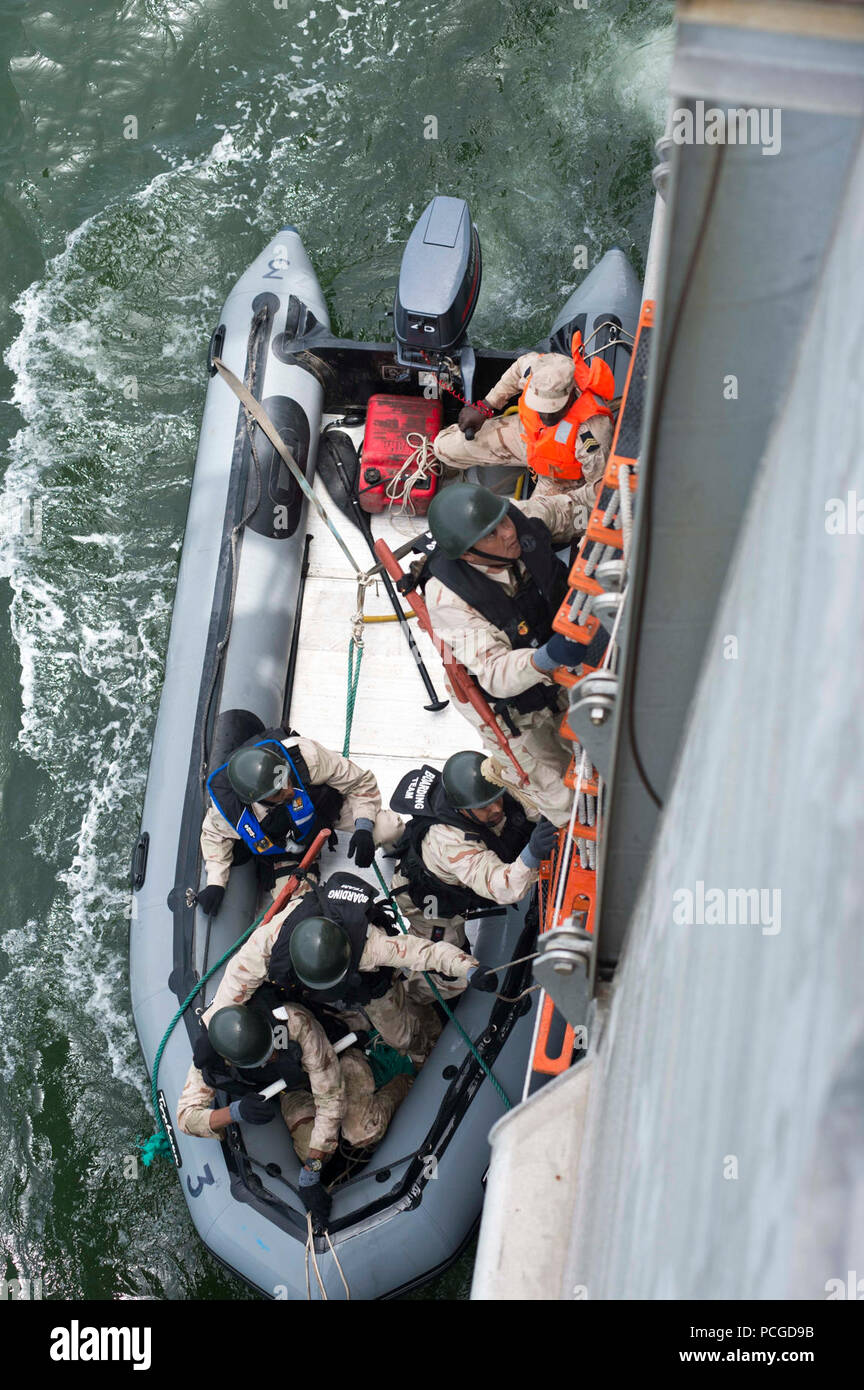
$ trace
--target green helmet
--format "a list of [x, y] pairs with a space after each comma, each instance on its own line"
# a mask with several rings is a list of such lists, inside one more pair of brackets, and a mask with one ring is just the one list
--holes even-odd
[[443, 554], [456, 559], [470, 549], [480, 540], [494, 530], [507, 513], [510, 502], [482, 485], [463, 483], [448, 486], [439, 491], [431, 502], [428, 512], [428, 527]]
[[484, 778], [481, 769], [485, 754], [473, 751], [461, 751], [451, 756], [444, 765], [442, 775], [444, 792], [451, 807], [459, 810], [480, 808], [488, 805], [503, 796], [503, 789]]
[[349, 937], [343, 927], [331, 919], [321, 916], [313, 916], [299, 923], [292, 932], [289, 943], [289, 954], [293, 968], [301, 982], [311, 989], [320, 990], [330, 990], [340, 984], [347, 974], [351, 963], [352, 953]]
[[271, 745], [242, 747], [233, 754], [227, 763], [227, 774], [232, 787], [243, 802], [248, 804], [263, 801], [290, 784], [288, 761]]
[[265, 1015], [256, 1009], [249, 1009], [242, 1005], [231, 1005], [218, 1010], [211, 1018], [208, 1027], [209, 1040], [215, 1051], [235, 1065], [244, 1068], [252, 1068], [263, 1064], [270, 1056], [274, 1049], [274, 1039], [273, 1030]]

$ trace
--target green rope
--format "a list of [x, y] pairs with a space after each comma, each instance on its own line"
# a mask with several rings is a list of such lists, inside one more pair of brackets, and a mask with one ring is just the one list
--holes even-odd
[[[428, 985], [450, 1021], [454, 1023], [465, 1044], [488, 1078], [507, 1110], [512, 1109], [512, 1103], [503, 1088], [467, 1033], [444, 1000], [428, 972], [423, 972]], [[351, 732], [363, 650], [363, 646], [352, 638], [349, 645], [348, 664], [348, 683], [345, 732], [342, 753], [345, 758], [349, 755]], [[381, 887], [394, 910], [402, 932], [408, 935], [408, 928], [395, 901], [390, 893], [376, 861], [372, 862]], [[354, 660], [356, 646], [356, 665]]]
[[410, 1059], [398, 1052], [383, 1040], [376, 1030], [372, 1035], [364, 1053], [372, 1071], [376, 1091], [400, 1074], [416, 1075], [416, 1068]]
[[343, 757], [347, 758], [349, 754], [351, 733], [363, 651], [363, 643], [356, 643], [352, 636], [349, 644], [348, 661], [348, 681], [345, 732], [342, 753]]
[[158, 1128], [155, 1134], [138, 1143], [144, 1166], [149, 1167], [158, 1156], [172, 1157], [172, 1148], [159, 1114], [158, 1097], [158, 1071], [163, 1052], [175, 1027], [195, 998], [218, 970], [248, 938], [261, 923], [269, 908], [268, 906], [259, 916], [225, 952], [198, 982], [174, 1015], [159, 1045], [154, 1060], [151, 1082], [151, 1097]]
[[[448, 1006], [428, 972], [423, 972], [425, 980], [430, 987], [437, 1001], [442, 1007], [449, 1020], [453, 1023], [473, 1057], [480, 1065], [502, 1102], [506, 1110], [512, 1109], [512, 1103], [498, 1080], [455, 1015]], [[378, 866], [377, 861], [373, 861], [373, 866], [381, 887], [396, 914], [400, 927], [404, 934], [408, 934], [408, 928], [404, 921], [400, 910], [390, 892]]]

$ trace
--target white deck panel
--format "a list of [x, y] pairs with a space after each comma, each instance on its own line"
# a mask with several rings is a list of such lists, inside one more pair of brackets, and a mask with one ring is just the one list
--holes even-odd
[[[437, 714], [423, 709], [429, 700], [396, 621], [364, 627], [365, 645], [351, 739], [350, 756], [376, 773], [385, 804], [404, 772], [426, 761], [440, 767], [454, 751], [482, 747], [477, 732], [451, 703]], [[303, 608], [291, 719], [292, 727], [328, 746], [341, 750], [344, 736], [350, 623], [357, 606], [357, 583], [338, 544], [310, 505], [305, 532], [313, 536]], [[361, 534], [335, 507], [318, 479], [314, 488], [360, 567], [369, 569], [375, 563]], [[394, 549], [425, 528], [423, 518], [393, 524], [384, 513], [371, 518], [375, 539], [383, 536]], [[431, 643], [412, 619], [412, 631], [440, 698], [446, 698], [443, 667]], [[393, 612], [382, 584], [368, 589], [364, 609], [369, 615]]]

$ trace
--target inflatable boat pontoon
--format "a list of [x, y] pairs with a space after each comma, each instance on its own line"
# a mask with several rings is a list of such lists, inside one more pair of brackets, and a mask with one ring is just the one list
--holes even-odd
[[[472, 349], [464, 335], [480, 286], [480, 247], [466, 203], [438, 197], [426, 209], [406, 248], [395, 311], [396, 343], [359, 343], [333, 338], [320, 286], [295, 228], [284, 226], [242, 276], [227, 299], [210, 346], [211, 373], [200, 436], [140, 834], [134, 855], [130, 961], [133, 1014], [148, 1069], [179, 1003], [260, 912], [253, 865], [235, 867], [219, 916], [207, 919], [194, 905], [202, 877], [199, 841], [208, 769], [217, 765], [221, 712], [244, 711], [267, 726], [284, 725], [340, 749], [345, 727], [347, 653], [357, 582], [339, 548], [258, 425], [251, 441], [245, 411], [211, 363], [217, 356], [252, 390], [311, 481], [321, 427], [348, 416], [347, 432], [360, 444], [364, 411], [375, 394], [420, 397], [442, 371], [466, 399], [480, 399], [516, 354]], [[335, 1188], [329, 1232], [353, 1299], [394, 1297], [445, 1270], [469, 1241], [481, 1214], [490, 1128], [503, 1112], [503, 1101], [450, 1022], [367, 1166]], [[170, 1036], [159, 1065], [160, 1112], [171, 1131], [180, 1182], [199, 1236], [221, 1263], [271, 1298], [305, 1299], [306, 1213], [297, 1194], [298, 1163], [284, 1125], [230, 1126], [224, 1143], [186, 1136], [173, 1123], [199, 1021], [191, 1007]], [[386, 803], [404, 771], [479, 744], [474, 730], [452, 706], [432, 712], [396, 623], [368, 627], [350, 754], [375, 772]], [[622, 388], [639, 311], [640, 285], [623, 252], [610, 250], [566, 304], [545, 343], [567, 351], [574, 328], [607, 357]], [[458, 1002], [457, 1017], [512, 1102], [520, 1100], [531, 1043], [535, 993], [514, 1004], [469, 990]], [[468, 925], [479, 961], [490, 966], [530, 952], [533, 916], [525, 903]], [[383, 514], [374, 519], [375, 534], [399, 546], [424, 523]], [[318, 1265], [329, 1297], [345, 1296], [328, 1244], [316, 1241]], [[512, 1000], [530, 984], [530, 963], [507, 969], [500, 992]], [[332, 513], [364, 570], [374, 564], [359, 535]], [[436, 686], [444, 688], [433, 644], [418, 631], [416, 639]], [[321, 875], [355, 867], [344, 858], [345, 835], [338, 849], [322, 855]], [[385, 596], [371, 590], [366, 614], [390, 612]], [[444, 424], [454, 421], [460, 401], [444, 394]], [[208, 983], [198, 1009], [213, 999], [219, 975]], [[378, 855], [388, 878], [393, 863]]]

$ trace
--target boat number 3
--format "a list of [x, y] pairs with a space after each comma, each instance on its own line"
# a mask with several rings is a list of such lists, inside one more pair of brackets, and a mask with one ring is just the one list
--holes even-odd
[[283, 246], [276, 246], [274, 255], [268, 262], [268, 269], [263, 278], [275, 278], [279, 279], [283, 278], [282, 273], [288, 268], [289, 262], [287, 252], [287, 248]]
[[193, 1188], [193, 1179], [187, 1176], [187, 1187], [191, 1197], [195, 1198], [200, 1195], [204, 1187], [216, 1183], [209, 1164], [205, 1163], [202, 1176], [198, 1177], [194, 1180], [196, 1185]]

